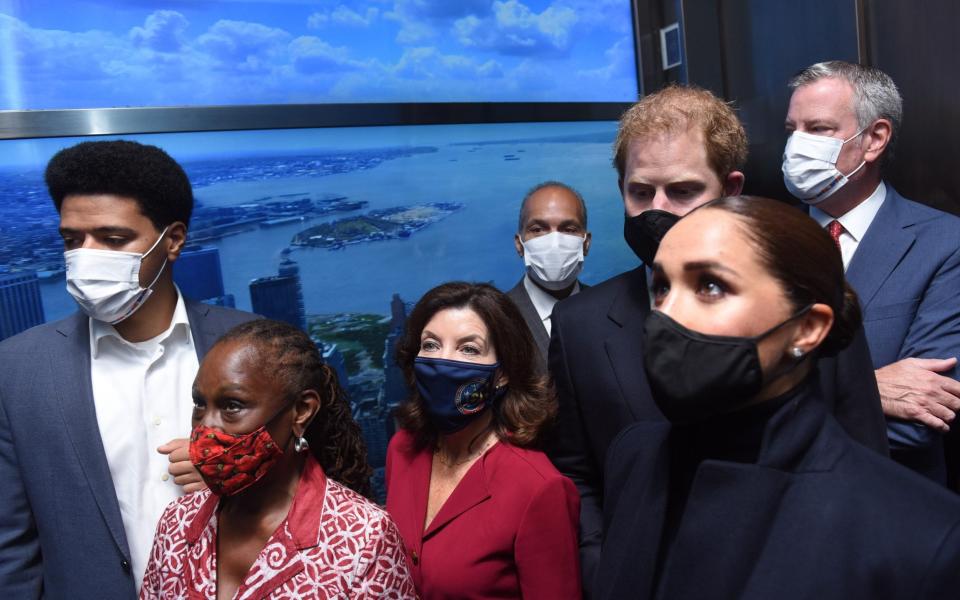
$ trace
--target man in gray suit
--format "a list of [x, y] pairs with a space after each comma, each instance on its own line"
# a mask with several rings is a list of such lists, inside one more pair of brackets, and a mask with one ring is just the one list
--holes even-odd
[[516, 251], [524, 261], [526, 274], [507, 294], [520, 310], [535, 340], [539, 353], [537, 363], [545, 373], [551, 326], [551, 314], [555, 304], [587, 287], [577, 280], [590, 247], [591, 235], [587, 228], [587, 210], [582, 196], [572, 187], [556, 181], [548, 181], [539, 184], [530, 190], [522, 200], [517, 233], [514, 239]]
[[184, 246], [193, 200], [190, 184], [181, 167], [159, 148], [124, 141], [86, 142], [59, 152], [47, 165], [46, 182], [60, 217], [60, 233], [64, 240], [67, 288], [82, 310], [60, 321], [38, 326], [0, 344], [0, 598], [135, 598], [158, 518], [167, 502], [203, 485], [186, 452], [192, 406], [191, 389], [200, 359], [219, 336], [235, 325], [254, 318], [252, 314], [199, 304], [183, 298], [173, 282], [172, 267]]

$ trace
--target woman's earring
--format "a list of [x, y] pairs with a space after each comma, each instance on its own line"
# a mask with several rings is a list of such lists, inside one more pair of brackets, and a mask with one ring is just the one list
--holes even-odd
[[299, 453], [306, 452], [309, 448], [309, 444], [307, 440], [302, 435], [295, 437], [294, 446], [295, 451]]
[[797, 347], [793, 347], [790, 352], [792, 356], [796, 359], [800, 359], [804, 356], [804, 352], [801, 348]]

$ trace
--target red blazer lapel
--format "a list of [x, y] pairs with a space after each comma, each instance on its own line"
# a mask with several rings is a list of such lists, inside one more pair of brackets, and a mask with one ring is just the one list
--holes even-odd
[[[423, 538], [425, 540], [454, 519], [473, 507], [490, 498], [490, 494], [486, 479], [486, 462], [492, 458], [501, 448], [502, 443], [498, 442], [487, 453], [474, 463], [461, 480], [439, 511], [424, 533]], [[425, 515], [427, 499], [423, 498], [424, 514], [421, 518], [421, 524]], [[427, 480], [426, 492], [429, 488], [429, 479]]]

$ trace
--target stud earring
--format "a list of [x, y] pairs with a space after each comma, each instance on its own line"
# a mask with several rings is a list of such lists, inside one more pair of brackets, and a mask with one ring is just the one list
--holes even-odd
[[799, 359], [803, 357], [804, 356], [804, 352], [801, 348], [797, 347], [793, 347], [790, 351], [791, 354], [794, 358]]
[[309, 444], [307, 440], [301, 435], [296, 437], [294, 441], [294, 448], [296, 452], [301, 453], [307, 451], [309, 448]]

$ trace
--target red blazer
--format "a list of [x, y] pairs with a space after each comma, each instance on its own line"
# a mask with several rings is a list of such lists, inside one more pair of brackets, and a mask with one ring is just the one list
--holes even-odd
[[581, 598], [577, 529], [579, 514], [579, 496], [571, 481], [559, 473], [542, 452], [518, 448], [499, 441], [474, 463], [440, 509], [428, 529], [424, 531], [432, 458], [431, 450], [415, 451], [411, 434], [401, 429], [390, 442], [386, 461], [387, 508], [400, 530], [415, 585], [422, 600], [458, 598], [512, 598], [561, 600]]

